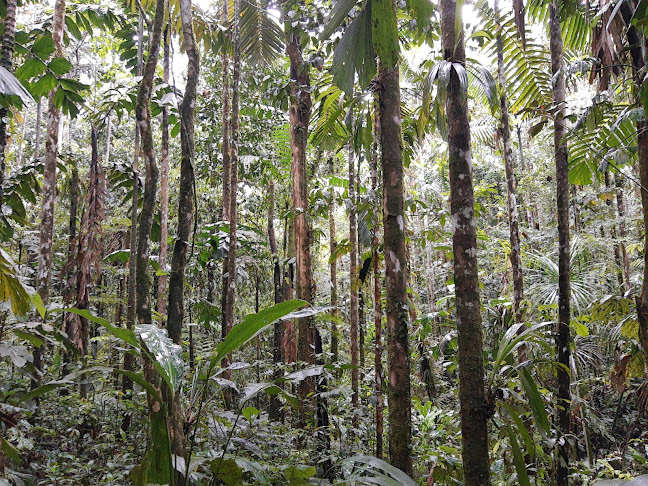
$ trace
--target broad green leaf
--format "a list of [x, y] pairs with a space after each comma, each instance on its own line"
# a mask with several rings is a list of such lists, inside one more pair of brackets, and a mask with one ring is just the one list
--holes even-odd
[[548, 419], [542, 398], [532, 377], [528, 369], [522, 368], [519, 373], [520, 380], [524, 389], [537, 425], [543, 436], [548, 436], [550, 428]]
[[0, 301], [10, 301], [12, 312], [17, 315], [24, 315], [30, 310], [30, 298], [25, 288], [17, 277], [13, 260], [1, 247], [0, 249]]
[[16, 463], [20, 463], [21, 461], [20, 455], [18, 450], [10, 443], [3, 437], [1, 439], [1, 449], [3, 454], [10, 459]]
[[137, 337], [133, 331], [125, 328], [120, 328], [112, 325], [105, 319], [95, 316], [87, 309], [79, 309], [71, 307], [71, 308], [60, 309], [65, 312], [72, 312], [100, 325], [108, 330], [111, 334], [137, 349], [139, 350], [140, 346]]
[[55, 75], [49, 72], [48, 72], [35, 83], [32, 87], [31, 92], [35, 98], [39, 98], [48, 95], [48, 93], [56, 88], [57, 84], [57, 79]]
[[210, 467], [216, 478], [227, 486], [243, 486], [243, 472], [234, 458], [223, 458], [221, 457], [210, 461]]
[[528, 455], [532, 460], [535, 456], [535, 444], [528, 430], [526, 425], [522, 419], [512, 406], [504, 402], [502, 404], [506, 409], [510, 416], [513, 420], [515, 424], [519, 434], [522, 438], [525, 445], [525, 455]]
[[325, 20], [323, 29], [320, 35], [320, 40], [327, 40], [342, 24], [353, 7], [357, 4], [357, 0], [335, 0], [331, 11]]
[[524, 457], [517, 441], [517, 439], [510, 424], [507, 424], [507, 430], [513, 455], [513, 460], [517, 474], [517, 483], [521, 486], [529, 486], [530, 484], [525, 462]]
[[218, 363], [231, 352], [240, 347], [255, 337], [264, 329], [278, 320], [284, 318], [292, 312], [306, 305], [307, 302], [300, 300], [292, 300], [277, 304], [258, 313], [245, 316], [241, 322], [233, 327], [224, 340], [219, 345], [216, 353], [212, 359], [212, 365]]
[[70, 71], [73, 65], [65, 58], [61, 57], [58, 57], [51, 60], [48, 64], [49, 69], [58, 76], [62, 76]]
[[315, 476], [317, 472], [316, 468], [313, 466], [307, 466], [291, 465], [284, 468], [283, 472], [287, 479], [309, 479]]
[[163, 329], [154, 324], [143, 324], [135, 326], [135, 330], [145, 344], [147, 349], [155, 358], [154, 365], [171, 390], [175, 393], [180, 385], [184, 369], [182, 357], [182, 348], [167, 337], [166, 329]]
[[16, 70], [15, 75], [17, 79], [24, 80], [29, 80], [38, 76], [44, 73], [47, 67], [40, 59], [36, 58], [29, 58]]
[[[371, 483], [392, 485], [399, 486], [417, 486], [419, 484], [402, 471], [391, 465], [385, 461], [372, 456], [362, 455], [356, 455], [340, 461], [342, 465], [349, 465], [358, 470], [362, 473], [361, 480], [357, 481], [349, 480], [347, 484], [358, 484], [358, 485]], [[378, 478], [380, 482], [372, 481], [365, 481]]]
[[37, 39], [33, 44], [31, 48], [32, 53], [43, 60], [49, 59], [49, 56], [55, 52], [55, 48], [53, 40], [50, 32], [46, 32]]
[[589, 336], [589, 330], [587, 326], [583, 323], [579, 321], [574, 321], [574, 327], [578, 336], [585, 337]]

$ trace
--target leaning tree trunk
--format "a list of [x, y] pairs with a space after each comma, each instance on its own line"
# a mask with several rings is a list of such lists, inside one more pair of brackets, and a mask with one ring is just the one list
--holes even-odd
[[152, 94], [154, 78], [159, 56], [165, 9], [165, 0], [157, 0], [152, 34], [149, 47], [149, 51], [138, 93], [136, 104], [136, 122], [140, 134], [142, 147], [142, 158], [146, 172], [145, 183], [138, 235], [136, 263], [136, 312], [138, 322], [142, 324], [150, 324], [152, 320], [150, 301], [151, 279], [149, 272], [149, 247], [156, 200], [156, 193], [159, 171], [156, 164], [150, 104]]
[[559, 437], [556, 462], [556, 486], [567, 486], [569, 473], [569, 443], [568, 438], [570, 422], [570, 339], [570, 253], [569, 208], [568, 155], [565, 139], [567, 131], [564, 109], [566, 93], [562, 38], [559, 12], [553, 3], [550, 7], [550, 44], [552, 75], [554, 80], [553, 89], [553, 102], [556, 109], [554, 117], [554, 145], [556, 169], [558, 233], [559, 245], [559, 303], [556, 344], [558, 362], [557, 373], [558, 392], [556, 399], [558, 430]]
[[[199, 57], [192, 24], [191, 0], [181, 0], [180, 5], [184, 49], [188, 56], [187, 79], [184, 96], [180, 106], [181, 126], [181, 156], [177, 236], [175, 242], [172, 256], [169, 290], [167, 327], [169, 336], [176, 344], [182, 345], [182, 325], [185, 313], [183, 290], [189, 243], [193, 226], [195, 187], [194, 165], [195, 153], [194, 137], [195, 107], [199, 74]], [[171, 439], [172, 453], [182, 457], [186, 457], [183, 413], [179, 394], [176, 393], [173, 403], [169, 403], [172, 435]], [[179, 484], [184, 484], [184, 478], [177, 477]]]
[[383, 208], [386, 303], [389, 380], [389, 459], [391, 464], [411, 475], [413, 468], [410, 454], [411, 426], [410, 356], [408, 338], [408, 309], [405, 238], [405, 221], [404, 206], [402, 138], [398, 49], [398, 34], [395, 4], [393, 0], [372, 0], [372, 17], [374, 45], [379, 58], [379, 99], [381, 156], [383, 172]]
[[[296, 258], [296, 297], [313, 304], [314, 296], [312, 260], [311, 253], [312, 233], [307, 213], [309, 207], [306, 162], [306, 150], [312, 104], [310, 92], [310, 77], [308, 63], [302, 58], [302, 50], [298, 37], [288, 28], [286, 38], [286, 49], [290, 62], [290, 84], [291, 100], [289, 111], [291, 139], [293, 200]], [[314, 353], [317, 330], [311, 317], [299, 319], [297, 325], [298, 331], [297, 360], [311, 366], [314, 362]], [[299, 394], [301, 399], [300, 414], [300, 422], [305, 425], [308, 419], [312, 418], [314, 410], [313, 395], [316, 391], [316, 382], [313, 376], [300, 381]]]
[[[12, 69], [13, 61], [14, 42], [16, 18], [17, 0], [6, 0], [6, 9], [4, 19], [4, 28], [2, 40], [0, 65], [9, 71]], [[0, 208], [3, 203], [3, 194], [2, 190], [6, 168], [6, 147], [8, 139], [7, 130], [7, 126], [5, 121], [8, 113], [6, 107], [0, 108]]]
[[[54, 218], [56, 191], [56, 181], [60, 112], [54, 100], [55, 90], [49, 93], [46, 150], [43, 172], [43, 182], [41, 192], [42, 196], [37, 279], [36, 289], [44, 304], [47, 305], [49, 300], [49, 289], [51, 277]], [[55, 57], [64, 57], [62, 38], [65, 18], [65, 0], [56, 0], [52, 26], [52, 37], [55, 49]], [[39, 371], [42, 367], [42, 348], [34, 348], [33, 364]]]
[[[448, 116], [448, 148], [451, 209], [453, 225], [453, 237], [454, 273], [458, 337], [459, 391], [462, 437], [462, 453], [465, 483], [471, 485], [490, 485], [490, 473], [487, 422], [485, 407], [483, 342], [478, 279], [477, 253], [470, 133], [465, 87], [460, 84], [459, 72], [465, 72], [465, 56], [463, 22], [456, 17], [456, 3], [452, 0], [441, 0], [441, 28], [444, 59], [452, 64], [447, 90], [446, 112]], [[454, 29], [460, 27], [459, 33]]]
[[[513, 155], [511, 145], [511, 137], [507, 96], [502, 32], [498, 1], [495, 0], [494, 9], [498, 24], [497, 43], [497, 64], [500, 104], [500, 138], [502, 142], [507, 186], [507, 202], [509, 226], [510, 258], [513, 281], [513, 310], [515, 323], [521, 323], [523, 316], [519, 309], [524, 298], [524, 287], [522, 267], [517, 204], [516, 186]], [[518, 347], [518, 361], [521, 363], [526, 361], [526, 345]]]
[[[165, 274], [167, 265], [168, 241], [168, 191], [169, 169], [169, 107], [165, 105], [162, 112], [162, 124], [160, 167], [160, 238], [159, 265], [160, 269], [163, 273], [159, 276], [158, 285], [158, 290], [157, 311], [162, 316], [166, 316], [167, 298], [167, 275]], [[164, 31], [163, 75], [164, 84], [169, 82], [170, 60], [170, 44], [169, 39], [170, 33], [168, 25]]]

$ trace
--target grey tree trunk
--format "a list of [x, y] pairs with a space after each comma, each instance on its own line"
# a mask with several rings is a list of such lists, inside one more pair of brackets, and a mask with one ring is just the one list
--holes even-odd
[[[169, 166], [169, 106], [164, 106], [162, 114], [162, 126], [160, 164], [160, 237], [159, 266], [162, 271], [166, 271], [168, 256], [168, 198]], [[159, 276], [158, 283], [158, 290], [157, 311], [161, 316], [165, 316], [167, 312], [167, 275], [164, 274]], [[170, 59], [170, 43], [169, 39], [170, 33], [168, 25], [164, 30], [163, 67], [163, 82], [169, 83]]]
[[[13, 60], [14, 42], [16, 18], [17, 4], [17, 0], [7, 0], [5, 15], [3, 20], [4, 24], [4, 28], [2, 40], [0, 65], [11, 72], [13, 65]], [[6, 120], [8, 113], [6, 108], [0, 108], [0, 208], [3, 203], [3, 186], [6, 169], [6, 147], [8, 139]]]

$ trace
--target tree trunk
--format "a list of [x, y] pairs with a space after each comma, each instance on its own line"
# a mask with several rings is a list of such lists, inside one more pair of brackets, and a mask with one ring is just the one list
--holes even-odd
[[151, 280], [149, 269], [150, 238], [153, 221], [156, 198], [156, 193], [159, 171], [156, 164], [150, 103], [153, 87], [154, 78], [159, 56], [165, 9], [165, 0], [157, 0], [152, 34], [149, 47], [149, 51], [138, 93], [136, 104], [136, 122], [140, 134], [142, 146], [142, 157], [146, 172], [145, 183], [138, 235], [136, 263], [136, 299], [137, 319], [139, 323], [148, 324], [152, 323], [152, 316], [150, 302]]
[[563, 44], [560, 23], [560, 15], [553, 3], [550, 7], [550, 44], [552, 75], [554, 80], [553, 89], [553, 103], [556, 110], [554, 117], [554, 143], [556, 170], [558, 234], [559, 244], [559, 305], [556, 341], [558, 363], [557, 372], [558, 393], [556, 399], [558, 430], [558, 444], [556, 462], [556, 486], [567, 486], [569, 474], [569, 443], [568, 438], [570, 422], [570, 360], [570, 253], [569, 208], [568, 155], [565, 139], [567, 129], [564, 114], [566, 87], [563, 54]]
[[[331, 314], [334, 318], [331, 328], [331, 359], [333, 363], [337, 363], [339, 359], [338, 330], [335, 320], [338, 314], [337, 264], [337, 260], [334, 256], [337, 249], [335, 217], [335, 198], [332, 192], [329, 204], [329, 244], [331, 256], [330, 259], [330, 273], [331, 287], [330, 296]], [[331, 154], [328, 159], [329, 177], [335, 177], [334, 157]]]
[[630, 265], [625, 243], [625, 238], [627, 237], [627, 233], [625, 221], [625, 204], [623, 186], [623, 180], [620, 174], [615, 175], [616, 198], [617, 208], [617, 215], [619, 222], [619, 240], [618, 245], [622, 264], [624, 287], [624, 293], [631, 292], [632, 290], [632, 284], [630, 278]]
[[[483, 341], [478, 279], [477, 252], [469, 120], [465, 89], [460, 82], [458, 71], [465, 70], [465, 56], [463, 22], [456, 17], [456, 3], [451, 0], [441, 0], [441, 21], [442, 43], [445, 60], [453, 63], [447, 90], [446, 112], [448, 116], [448, 126], [449, 170], [453, 235], [454, 272], [458, 337], [459, 393], [462, 436], [462, 453], [465, 483], [471, 485], [490, 485], [490, 466], [488, 452], [487, 418], [485, 409]], [[455, 26], [459, 26], [461, 31], [455, 32]]]
[[[357, 410], [359, 403], [359, 374], [358, 321], [358, 285], [357, 254], [358, 250], [357, 237], [356, 204], [356, 192], [355, 159], [353, 149], [349, 142], [348, 147], [348, 181], [349, 187], [348, 191], [349, 209], [349, 241], [351, 246], [350, 253], [350, 283], [349, 287], [350, 295], [350, 338], [351, 360], [352, 369], [351, 374], [352, 400], [352, 407]], [[353, 421], [354, 429], [358, 424], [358, 413], [353, 413]]]
[[[159, 267], [162, 272], [166, 272], [167, 264], [168, 242], [168, 191], [169, 169], [169, 106], [164, 106], [162, 114], [162, 126], [160, 166], [160, 238]], [[167, 276], [163, 273], [158, 280], [158, 292], [157, 311], [161, 316], [165, 316], [167, 312]], [[164, 31], [163, 75], [163, 82], [169, 83], [170, 57], [169, 27], [167, 26]]]
[[230, 134], [231, 138], [229, 146], [230, 154], [229, 203], [229, 250], [227, 256], [227, 285], [224, 289], [225, 304], [223, 308], [222, 322], [223, 338], [230, 332], [234, 324], [236, 277], [237, 224], [237, 196], [239, 152], [239, 128], [240, 124], [239, 113], [239, 95], [241, 54], [240, 49], [240, 0], [235, 0], [234, 25], [234, 54], [233, 65]]
[[[180, 113], [182, 125], [181, 134], [181, 159], [178, 216], [178, 234], [174, 244], [171, 265], [167, 326], [169, 337], [177, 344], [182, 345], [182, 327], [185, 311], [183, 294], [185, 273], [189, 243], [193, 226], [195, 187], [194, 165], [195, 153], [194, 138], [195, 108], [199, 75], [199, 54], [196, 46], [192, 22], [191, 0], [181, 0], [180, 5], [184, 49], [188, 56], [187, 79], [184, 96], [180, 106]], [[180, 400], [180, 395], [176, 393], [172, 405], [170, 404], [171, 435], [172, 452], [179, 456], [186, 457], [184, 434], [184, 416]], [[179, 484], [184, 484], [184, 478], [177, 477]]]
[[[36, 289], [44, 304], [47, 305], [49, 301], [49, 289], [51, 277], [54, 219], [56, 192], [56, 181], [60, 112], [54, 101], [55, 91], [49, 93], [46, 150], [43, 172], [43, 182], [41, 192], [42, 196], [37, 279]], [[56, 57], [64, 57], [62, 38], [63, 34], [65, 15], [65, 0], [55, 0], [54, 13], [52, 27], [52, 36]], [[33, 363], [37, 370], [42, 370], [42, 348], [34, 348]], [[32, 383], [33, 387], [38, 383]]]
[[[374, 319], [375, 337], [374, 360], [376, 405], [376, 457], [383, 459], [383, 415], [384, 405], [382, 379], [383, 381], [382, 362], [382, 285], [380, 271], [380, 260], [378, 251], [379, 243], [379, 225], [377, 221], [373, 230], [372, 250], [374, 291]], [[373, 150], [371, 168], [371, 187], [375, 195], [379, 197], [378, 178], [378, 153], [380, 137], [380, 124], [379, 105], [376, 99], [374, 112]]]
[[[3, 20], [4, 26], [2, 41], [0, 65], [11, 72], [13, 63], [14, 40], [16, 19], [17, 0], [7, 0], [5, 15]], [[6, 147], [8, 139], [6, 120], [8, 113], [7, 109], [3, 107], [0, 110], [0, 208], [3, 203], [3, 186], [6, 169]]]
[[[500, 121], [500, 132], [503, 148], [505, 171], [507, 186], [507, 202], [509, 226], [510, 258], [513, 281], [513, 310], [515, 323], [521, 323], [523, 317], [520, 311], [520, 307], [524, 297], [524, 287], [522, 267], [517, 204], [516, 185], [513, 155], [511, 145], [511, 137], [507, 96], [502, 34], [498, 0], [495, 0], [494, 9], [498, 24], [497, 46], [498, 81], [499, 87], [501, 116]], [[521, 364], [526, 361], [526, 345], [518, 347], [518, 360]]]
[[[311, 253], [312, 233], [307, 215], [309, 206], [306, 166], [306, 152], [312, 104], [310, 92], [310, 77], [308, 63], [303, 59], [301, 46], [295, 34], [288, 29], [286, 35], [286, 52], [290, 61], [290, 82], [291, 101], [289, 109], [291, 139], [293, 200], [296, 258], [296, 297], [310, 303], [314, 302], [313, 274]], [[297, 325], [298, 331], [297, 360], [311, 366], [314, 362], [314, 354], [316, 331], [313, 318], [299, 318]], [[300, 422], [304, 425], [313, 416], [314, 406], [312, 395], [316, 392], [316, 382], [313, 376], [301, 381], [299, 385], [299, 394], [301, 399], [300, 414]]]
[[400, 84], [397, 52], [398, 48], [396, 6], [392, 0], [376, 0], [372, 5], [373, 35], [379, 35], [380, 29], [391, 33], [391, 37], [373, 45], [379, 55], [379, 99], [381, 156], [383, 171], [383, 208], [386, 303], [389, 380], [389, 459], [391, 464], [408, 474], [412, 474], [412, 459], [410, 455], [411, 426], [410, 356], [408, 338], [408, 315], [406, 310], [409, 305], [406, 289], [405, 218], [404, 210], [402, 136], [400, 101]]
[[[269, 199], [268, 218], [268, 233], [269, 243], [273, 261], [273, 276], [274, 298], [275, 305], [284, 301], [281, 271], [278, 255], [278, 251], [274, 226], [275, 212], [275, 198], [274, 181], [270, 180], [268, 183]], [[281, 320], [274, 323], [273, 332], [273, 337], [272, 350], [274, 371], [273, 376], [274, 379], [281, 377], [282, 372], [280, 366], [282, 359], [282, 332], [283, 324]], [[270, 396], [269, 416], [271, 420], [278, 421], [282, 419], [281, 402], [275, 394]]]
[[[137, 228], [138, 205], [139, 191], [139, 166], [140, 144], [140, 132], [136, 123], [134, 137], [133, 168], [133, 183], [130, 213], [131, 220], [129, 240], [129, 249], [130, 251], [128, 265], [129, 270], [128, 283], [128, 291], [126, 321], [126, 328], [133, 329], [135, 324], [136, 316], [136, 268]], [[144, 21], [141, 11], [139, 15], [138, 28], [137, 69], [138, 76], [142, 76], [143, 62], [143, 49]], [[124, 375], [122, 383], [122, 389], [126, 397], [130, 398], [132, 391], [132, 380]], [[134, 356], [130, 353], [125, 353], [123, 366], [125, 370], [130, 371], [134, 369]], [[121, 429], [125, 431], [129, 428], [130, 422], [130, 412], [127, 411], [123, 417]]]

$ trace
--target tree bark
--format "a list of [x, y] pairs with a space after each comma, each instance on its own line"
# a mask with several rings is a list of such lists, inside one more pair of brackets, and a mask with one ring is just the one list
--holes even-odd
[[[349, 142], [347, 149], [348, 149], [348, 181], [349, 187], [348, 191], [349, 209], [349, 241], [351, 246], [350, 253], [350, 283], [349, 287], [350, 297], [350, 310], [349, 314], [350, 322], [350, 338], [351, 360], [352, 369], [351, 374], [352, 400], [352, 407], [357, 410], [359, 403], [359, 373], [358, 320], [358, 283], [357, 256], [358, 249], [357, 238], [356, 203], [356, 192], [355, 159], [353, 149]], [[358, 424], [358, 416], [355, 412], [353, 415], [353, 421], [354, 429]]]
[[[180, 9], [184, 47], [188, 57], [187, 78], [184, 96], [180, 106], [181, 126], [181, 156], [177, 236], [173, 248], [169, 286], [168, 315], [167, 326], [169, 337], [177, 344], [182, 344], [182, 325], [185, 313], [184, 297], [183, 293], [189, 243], [193, 226], [195, 187], [194, 162], [195, 156], [194, 133], [195, 108], [200, 67], [198, 50], [195, 41], [192, 21], [191, 0], [181, 0]], [[184, 434], [184, 416], [179, 394], [177, 392], [170, 407], [172, 452], [177, 455], [186, 457]]]
[[[274, 298], [275, 305], [284, 301], [281, 271], [278, 255], [278, 250], [274, 225], [275, 213], [275, 196], [274, 181], [270, 180], [268, 183], [269, 201], [268, 210], [268, 234], [269, 242], [273, 263], [273, 276]], [[282, 372], [280, 366], [282, 362], [282, 335], [283, 323], [279, 321], [274, 323], [272, 350], [274, 371], [273, 376], [274, 379], [281, 377]], [[281, 402], [275, 394], [270, 396], [269, 416], [271, 420], [278, 421], [282, 419]]]
[[627, 237], [627, 233], [625, 221], [625, 202], [623, 186], [623, 181], [621, 175], [617, 174], [615, 177], [616, 197], [617, 209], [617, 215], [619, 222], [619, 236], [618, 247], [622, 264], [624, 287], [624, 293], [631, 292], [632, 290], [632, 284], [630, 278], [630, 265], [625, 243], [625, 238]]
[[[310, 90], [310, 77], [308, 63], [302, 58], [302, 49], [298, 39], [291, 29], [287, 29], [286, 38], [286, 52], [290, 61], [290, 102], [289, 113], [291, 138], [293, 202], [295, 233], [296, 263], [296, 297], [313, 304], [314, 296], [312, 260], [311, 253], [312, 233], [308, 217], [309, 204], [306, 165], [306, 150], [312, 105]], [[314, 362], [316, 331], [313, 318], [300, 318], [297, 323], [298, 333], [297, 360], [311, 366]], [[316, 391], [316, 381], [313, 376], [301, 381], [299, 385], [299, 394], [301, 399], [300, 414], [300, 421], [303, 425], [314, 416], [314, 401], [312, 396]]]
[[[490, 466], [488, 452], [487, 418], [485, 409], [483, 341], [478, 279], [476, 233], [470, 140], [470, 127], [468, 117], [468, 106], [464, 89], [460, 83], [458, 71], [465, 70], [465, 56], [463, 22], [456, 18], [456, 3], [451, 0], [441, 0], [441, 28], [444, 59], [452, 64], [447, 93], [446, 111], [448, 118], [448, 152], [452, 219], [456, 316], [458, 335], [459, 393], [462, 435], [462, 453], [465, 483], [471, 485], [490, 485]], [[460, 26], [460, 32], [455, 31], [455, 25]]]
[[383, 172], [383, 209], [386, 303], [389, 381], [388, 393], [389, 401], [389, 460], [392, 465], [411, 475], [413, 470], [410, 453], [411, 427], [410, 358], [408, 336], [408, 310], [409, 304], [406, 289], [407, 278], [406, 271], [404, 195], [403, 182], [403, 148], [400, 103], [400, 83], [397, 51], [398, 47], [396, 7], [392, 0], [377, 0], [372, 6], [373, 34], [377, 35], [380, 28], [390, 33], [392, 38], [382, 40], [382, 46], [374, 42], [379, 58], [379, 103], [381, 156]]
[[[335, 215], [335, 198], [332, 192], [329, 204], [329, 244], [331, 256], [329, 265], [330, 269], [331, 290], [330, 295], [331, 314], [334, 318], [331, 328], [331, 359], [333, 363], [337, 363], [339, 359], [338, 328], [335, 319], [338, 314], [338, 308], [337, 265], [337, 260], [334, 256], [337, 249]], [[332, 153], [328, 158], [328, 162], [329, 176], [334, 178], [335, 174], [334, 159]]]
[[[14, 42], [17, 6], [17, 0], [7, 0], [5, 15], [3, 20], [4, 24], [1, 52], [0, 65], [11, 72], [13, 63]], [[7, 108], [0, 108], [0, 208], [4, 202], [3, 199], [3, 186], [6, 169], [6, 147], [8, 139], [6, 120], [8, 113]]]
[[146, 173], [145, 183], [138, 235], [136, 263], [136, 311], [138, 323], [150, 324], [152, 320], [150, 301], [151, 281], [149, 269], [150, 238], [153, 221], [159, 172], [156, 162], [150, 104], [156, 67], [158, 63], [165, 9], [165, 0], [157, 0], [149, 51], [138, 93], [136, 104], [136, 122], [140, 134], [142, 147], [142, 157]]
[[[165, 272], [167, 267], [168, 239], [168, 192], [169, 170], [169, 106], [164, 106], [162, 114], [162, 125], [160, 167], [160, 239], [159, 266], [161, 271]], [[165, 316], [167, 311], [167, 276], [163, 273], [158, 280], [158, 292], [157, 311], [161, 316]], [[164, 83], [169, 83], [170, 57], [169, 27], [167, 26], [164, 31], [163, 68], [163, 79]]]
[[[379, 233], [380, 227], [377, 221], [373, 229], [372, 252], [374, 289], [374, 320], [375, 336], [374, 359], [376, 405], [376, 457], [383, 459], [383, 425], [384, 419], [383, 414], [384, 408], [383, 387], [382, 342], [382, 287], [380, 267], [380, 260], [378, 251], [379, 245]], [[380, 124], [379, 104], [376, 99], [374, 109], [373, 151], [371, 165], [371, 187], [375, 196], [379, 198], [378, 177], [378, 159], [380, 136]]]
[[[522, 323], [522, 318], [520, 307], [524, 297], [524, 286], [521, 257], [521, 251], [517, 203], [516, 184], [514, 169], [514, 162], [511, 144], [511, 137], [507, 96], [506, 91], [506, 83], [502, 31], [498, 0], [495, 0], [494, 9], [498, 24], [497, 43], [497, 56], [500, 109], [500, 133], [503, 146], [503, 151], [507, 189], [507, 203], [509, 226], [510, 258], [513, 281], [513, 312], [515, 323]], [[526, 361], [526, 344], [518, 347], [518, 360], [521, 364]]]
[[563, 52], [563, 44], [560, 23], [560, 17], [555, 1], [550, 6], [550, 44], [552, 75], [554, 80], [553, 92], [554, 113], [554, 145], [556, 169], [558, 235], [559, 243], [559, 304], [556, 343], [558, 363], [557, 374], [558, 392], [556, 398], [556, 404], [559, 440], [557, 449], [555, 485], [560, 486], [567, 486], [569, 474], [569, 442], [566, 436], [569, 434], [571, 397], [570, 392], [570, 323], [570, 253], [569, 208], [568, 154], [565, 138], [567, 130], [564, 112], [566, 93]]
[[[55, 91], [49, 93], [46, 150], [43, 170], [42, 199], [41, 209], [37, 280], [36, 289], [44, 304], [47, 305], [49, 301], [49, 289], [51, 278], [54, 219], [56, 192], [56, 181], [60, 112], [54, 101]], [[62, 37], [64, 27], [66, 0], [55, 0], [54, 13], [52, 27], [52, 37], [55, 49], [55, 57], [64, 57]], [[42, 370], [42, 348], [35, 348], [33, 354], [33, 363], [37, 370]], [[32, 383], [33, 387], [38, 383]]]

